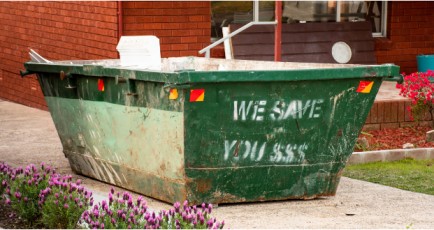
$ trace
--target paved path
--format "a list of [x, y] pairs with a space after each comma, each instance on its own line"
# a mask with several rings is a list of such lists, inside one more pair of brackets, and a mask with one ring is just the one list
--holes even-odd
[[[410, 225], [414, 228], [434, 228], [434, 196], [415, 193], [346, 178], [342, 178], [336, 197], [303, 201], [287, 201], [241, 204], [223, 205], [214, 210], [213, 215], [220, 220], [225, 220], [228, 228], [396, 228], [403, 229]], [[10, 164], [23, 166], [30, 163], [38, 164], [43, 161], [57, 167], [59, 173], [72, 174], [67, 161], [64, 157], [61, 145], [49, 113], [10, 102], [0, 100], [0, 161], [5, 161]], [[81, 178], [86, 186], [95, 192], [100, 200], [109, 191], [110, 185], [74, 174], [75, 178]], [[170, 208], [168, 204], [147, 198], [150, 207], [156, 210]]]

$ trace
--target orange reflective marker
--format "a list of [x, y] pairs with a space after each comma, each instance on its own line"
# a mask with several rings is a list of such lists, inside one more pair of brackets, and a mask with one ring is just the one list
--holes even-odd
[[190, 92], [190, 102], [200, 102], [204, 101], [204, 97], [205, 91], [204, 89], [191, 89]]
[[104, 83], [103, 79], [98, 79], [98, 84], [97, 82], [98, 87], [98, 91], [102, 91], [103, 93], [104, 89]]
[[175, 89], [170, 89], [169, 98], [169, 99], [174, 100], [176, 100], [178, 97], [178, 90], [174, 88]]
[[359, 85], [356, 91], [356, 92], [361, 93], [370, 93], [374, 83], [373, 81], [360, 81]]

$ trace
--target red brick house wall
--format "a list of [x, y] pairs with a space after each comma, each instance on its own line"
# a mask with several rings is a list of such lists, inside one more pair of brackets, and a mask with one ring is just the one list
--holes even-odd
[[417, 67], [416, 56], [420, 54], [434, 54], [434, 13], [434, 2], [430, 1], [408, 1], [404, 2], [398, 1], [392, 1], [387, 3], [389, 4], [388, 13], [387, 38], [377, 39], [376, 54], [378, 63], [393, 63], [400, 66], [402, 72], [410, 73], [417, 71]]
[[23, 70], [23, 63], [29, 60], [28, 50], [32, 48], [46, 58], [54, 60], [117, 58], [116, 46], [118, 41], [117, 26], [117, 2], [36, 2], [30, 1], [28, 2], [0, 2], [0, 98], [13, 101], [36, 108], [47, 109], [40, 87], [35, 77], [31, 77], [23, 79], [19, 76], [19, 70]]
[[211, 28], [210, 6], [210, 1], [197, 1], [191, 2], [181, 1], [177, 2], [161, 1], [153, 2], [144, 1], [140, 2], [122, 2], [123, 14], [123, 35], [154, 35], [160, 38], [161, 57], [192, 56], [198, 56], [198, 51], [210, 44]]
[[[28, 60], [28, 48], [32, 48], [50, 60], [117, 58], [118, 54], [115, 48], [118, 40], [118, 2], [0, 2], [0, 98], [39, 108], [47, 109], [39, 86], [34, 77], [21, 79], [18, 73], [23, 67], [22, 63]], [[122, 35], [155, 35], [159, 37], [163, 57], [176, 56], [198, 55], [197, 51], [208, 45], [210, 41], [210, 1], [194, 2], [179, 1], [167, 2], [150, 1], [130, 2], [124, 1], [122, 5]], [[388, 21], [387, 38], [376, 38], [376, 54], [378, 63], [394, 63], [400, 66], [402, 71], [409, 73], [417, 70], [416, 54], [434, 54], [434, 13], [434, 2], [409, 2], [391, 1], [388, 5]]]
[[[116, 47], [118, 40], [118, 2], [0, 2], [0, 98], [42, 109], [47, 109], [40, 87], [35, 77], [21, 78], [18, 73], [23, 67], [23, 63], [29, 60], [28, 48], [32, 48], [46, 58], [54, 60], [95, 59], [118, 58]], [[157, 35], [160, 39], [162, 57], [198, 55], [198, 51], [209, 44], [211, 27], [210, 16], [210, 2], [144, 2], [122, 2], [122, 29], [122, 35]]]

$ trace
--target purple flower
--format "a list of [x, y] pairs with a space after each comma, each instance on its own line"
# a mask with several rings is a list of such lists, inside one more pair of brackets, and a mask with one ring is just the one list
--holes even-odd
[[58, 205], [58, 202], [60, 201], [56, 200], [54, 201], [55, 205]]
[[99, 213], [98, 209], [94, 209], [93, 212], [93, 216], [96, 216], [94, 217], [99, 218]]
[[192, 206], [193, 209], [195, 214], [197, 213], [197, 209], [196, 205]]
[[26, 198], [25, 196], [23, 200], [25, 201], [23, 202], [25, 202], [29, 201], [28, 200], [27, 196]]
[[179, 212], [180, 207], [180, 203], [178, 202], [177, 202], [174, 204], [175, 212]]
[[59, 198], [59, 193], [55, 193], [54, 196], [57, 198]]
[[143, 200], [143, 197], [142, 196], [138, 196], [137, 201], [137, 206], [141, 206], [140, 205]]
[[212, 204], [209, 204], [208, 207], [209, 214], [211, 214], [212, 208]]
[[114, 189], [115, 188], [111, 187], [110, 192], [112, 194], [114, 194]]
[[207, 222], [207, 224], [208, 228], [212, 228], [213, 224], [214, 223], [212, 219], [209, 219]]
[[17, 199], [20, 200], [21, 196], [21, 193], [19, 192], [15, 192], [15, 194], [14, 194]]
[[65, 203], [63, 207], [66, 209], [70, 208], [69, 207], [68, 203]]
[[5, 201], [6, 204], [9, 205], [11, 204], [11, 201], [8, 197]]

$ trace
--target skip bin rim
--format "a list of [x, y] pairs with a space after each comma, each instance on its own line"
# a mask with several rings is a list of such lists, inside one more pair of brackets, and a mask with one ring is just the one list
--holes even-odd
[[[122, 68], [123, 67], [107, 67], [99, 65], [83, 65], [59, 63], [44, 63], [26, 62], [24, 65], [27, 71], [31, 73], [57, 73], [64, 72], [65, 74], [82, 75], [100, 77], [121, 77], [131, 79], [176, 84], [226, 82], [246, 82], [257, 81], [264, 82], [287, 81], [314, 80], [323, 80], [353, 78], [376, 77], [391, 77], [399, 75], [399, 67], [392, 64], [357, 66], [351, 66], [344, 68], [323, 68], [301, 69], [273, 70], [239, 70], [205, 71], [185, 70], [178, 72], [170, 72], [146, 70]], [[288, 75], [292, 75], [289, 79]]]

